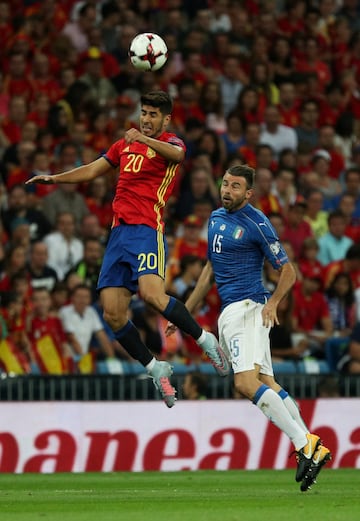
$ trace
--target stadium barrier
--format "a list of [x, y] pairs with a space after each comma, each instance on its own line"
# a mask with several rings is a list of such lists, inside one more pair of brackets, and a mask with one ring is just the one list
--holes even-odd
[[[160, 402], [139, 401], [131, 402], [40, 402], [0, 403], [0, 473], [106, 472], [123, 471], [164, 471], [214, 469], [218, 470], [270, 468], [274, 469], [295, 468], [295, 457], [288, 458], [293, 448], [287, 437], [279, 430], [247, 400], [201, 400], [197, 401], [179, 401], [174, 408], [168, 409]], [[360, 468], [360, 399], [330, 399], [306, 400], [299, 402], [304, 419], [312, 432], [316, 432], [331, 450], [333, 457], [327, 468], [347, 467]]]
[[[119, 375], [69, 375], [65, 376], [45, 375], [14, 375], [2, 374], [0, 378], [0, 402], [15, 401], [108, 401], [147, 400], [159, 400], [160, 397], [152, 382], [142, 370], [133, 374]], [[318, 385], [327, 375], [320, 374], [280, 373], [275, 375], [278, 382], [297, 399], [314, 398], [318, 397]], [[231, 399], [233, 395], [233, 376], [222, 378], [212, 373], [207, 373], [208, 387], [207, 398], [212, 399]], [[343, 376], [335, 375], [338, 382], [340, 396], [345, 397], [360, 397], [360, 376]], [[186, 372], [175, 373], [171, 380], [177, 390], [179, 400], [183, 399], [182, 386]]]

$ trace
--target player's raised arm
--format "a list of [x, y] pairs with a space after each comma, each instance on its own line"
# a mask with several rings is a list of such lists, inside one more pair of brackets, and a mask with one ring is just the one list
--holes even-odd
[[165, 142], [145, 135], [135, 128], [130, 128], [132, 129], [127, 130], [124, 136], [125, 141], [130, 144], [136, 141], [143, 143], [150, 147], [167, 160], [167, 161], [175, 163], [179, 163], [183, 160], [185, 156], [185, 152], [183, 148], [174, 144]]
[[35, 176], [28, 180], [27, 180], [25, 184], [32, 184], [36, 183], [45, 184], [70, 183], [88, 182], [97, 177], [112, 172], [113, 168], [107, 160], [102, 157], [86, 165], [83, 165], [62, 173], [51, 175], [43, 175]]

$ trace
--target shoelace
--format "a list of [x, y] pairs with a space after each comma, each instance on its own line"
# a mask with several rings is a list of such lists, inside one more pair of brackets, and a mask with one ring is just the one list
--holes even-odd
[[175, 391], [173, 387], [171, 385], [167, 377], [161, 377], [159, 380], [161, 387], [162, 390], [165, 396], [173, 396], [175, 395]]

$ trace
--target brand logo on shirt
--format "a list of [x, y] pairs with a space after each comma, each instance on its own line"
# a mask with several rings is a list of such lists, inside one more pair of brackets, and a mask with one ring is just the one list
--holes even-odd
[[236, 240], [241, 238], [244, 232], [244, 229], [242, 227], [238, 226], [237, 226], [234, 231], [233, 234], [233, 238], [236, 239]]
[[156, 156], [156, 152], [151, 148], [149, 146], [146, 153], [146, 156], [150, 159]]
[[129, 150], [129, 146], [128, 146], [124, 148], [123, 152], [129, 152], [130, 148]]

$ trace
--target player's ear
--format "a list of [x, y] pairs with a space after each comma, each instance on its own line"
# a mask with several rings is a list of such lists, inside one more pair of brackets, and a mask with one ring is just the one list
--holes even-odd
[[171, 120], [171, 115], [166, 115], [164, 118], [164, 125], [166, 128], [169, 124]]
[[253, 189], [251, 188], [252, 189], [248, 189], [246, 192], [246, 198], [249, 199], [253, 196]]

